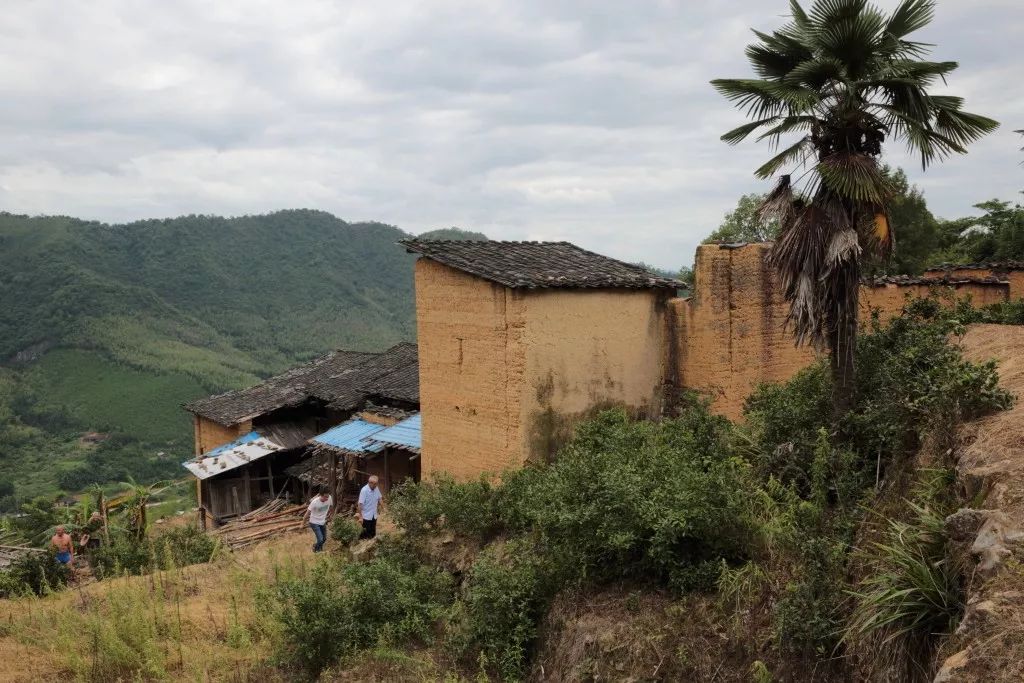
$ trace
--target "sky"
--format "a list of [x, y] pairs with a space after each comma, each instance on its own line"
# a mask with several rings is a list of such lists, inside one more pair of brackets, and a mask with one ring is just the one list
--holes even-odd
[[[0, 23], [0, 210], [32, 214], [61, 214], [112, 222], [195, 213], [241, 215], [291, 208], [324, 209], [348, 221], [377, 220], [415, 232], [450, 226], [482, 231], [493, 239], [568, 240], [607, 255], [673, 269], [692, 262], [694, 249], [744, 193], [768, 190], [751, 172], [772, 154], [763, 143], [728, 147], [718, 136], [744, 120], [708, 83], [713, 78], [751, 75], [742, 53], [753, 27], [768, 31], [784, 23], [785, 0], [421, 0], [355, 1], [163, 0], [159, 2], [34, 0], [9, 9]], [[1024, 84], [1019, 36], [1024, 35], [1024, 4], [1017, 0], [939, 0], [936, 20], [917, 37], [937, 45], [933, 57], [962, 63], [943, 90], [965, 96], [968, 110], [995, 118], [1004, 125], [963, 155], [927, 169], [896, 145], [887, 147], [888, 161], [904, 167], [937, 215], [949, 218], [976, 213], [971, 205], [989, 198], [1013, 200], [1024, 186], [1024, 141], [1012, 131], [1024, 127]]]

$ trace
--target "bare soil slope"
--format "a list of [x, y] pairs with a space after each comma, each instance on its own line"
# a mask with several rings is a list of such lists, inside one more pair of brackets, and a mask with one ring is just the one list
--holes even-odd
[[958, 480], [966, 497], [978, 511], [963, 510], [946, 521], [951, 534], [972, 557], [973, 574], [968, 584], [968, 604], [965, 616], [956, 633], [943, 648], [939, 657], [945, 661], [935, 681], [1024, 681], [1024, 564], [1024, 547], [1019, 543], [1024, 537], [1024, 327], [985, 324], [971, 326], [962, 341], [964, 356], [974, 362], [997, 361], [1001, 385], [1019, 398], [1011, 409], [970, 423], [962, 432], [957, 462]]

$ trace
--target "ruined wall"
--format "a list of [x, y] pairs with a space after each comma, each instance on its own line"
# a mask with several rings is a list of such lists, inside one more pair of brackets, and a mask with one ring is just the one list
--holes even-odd
[[[694, 294], [688, 299], [675, 299], [670, 302], [668, 360], [678, 386], [699, 391], [710, 397], [715, 411], [734, 419], [741, 417], [744, 400], [758, 383], [787, 380], [814, 360], [815, 352], [808, 347], [796, 348], [791, 335], [782, 328], [789, 307], [783, 299], [776, 275], [767, 263], [769, 244], [749, 244], [737, 247], [726, 245], [701, 245], [696, 253]], [[929, 285], [919, 281], [913, 284], [895, 284], [863, 285], [860, 292], [861, 317], [865, 322], [876, 308], [883, 323], [899, 314], [909, 298], [937, 295], [949, 301], [969, 296], [977, 306], [1005, 300], [1010, 290], [1009, 285], [992, 282], [954, 282]]]
[[923, 277], [930, 279], [946, 279], [953, 280], [967, 278], [985, 278], [994, 277], [1002, 280], [1006, 280], [1009, 284], [1009, 298], [1013, 300], [1024, 298], [1024, 270], [1014, 268], [965, 267], [961, 268], [939, 268], [927, 271]]
[[415, 268], [415, 281], [420, 382], [420, 406], [422, 417], [422, 476], [428, 480], [434, 472], [446, 471], [461, 479], [479, 476], [483, 471], [496, 473], [522, 464], [520, 406], [525, 380], [525, 347], [522, 340], [525, 321], [523, 294], [425, 259], [418, 259]]
[[871, 284], [862, 285], [860, 292], [860, 315], [864, 321], [877, 310], [881, 323], [899, 315], [910, 299], [935, 296], [951, 304], [956, 300], [967, 298], [976, 306], [983, 306], [1008, 300], [1011, 285], [1005, 283], [956, 281], [944, 282], [937, 280], [933, 286], [925, 283], [905, 284], [901, 283]]
[[193, 419], [194, 435], [194, 447], [196, 455], [201, 455], [217, 447], [230, 442], [252, 431], [252, 421], [246, 421], [231, 427], [226, 427], [214, 421], [195, 415]]
[[798, 348], [783, 327], [788, 308], [782, 298], [776, 278], [765, 260], [770, 244], [752, 244], [733, 249], [724, 245], [704, 245], [698, 248], [695, 264], [695, 288], [691, 298], [671, 300], [669, 366], [676, 368], [676, 385], [703, 393], [711, 399], [714, 411], [732, 418], [739, 418], [743, 402], [754, 386], [760, 382], [785, 380], [813, 361], [815, 352], [806, 347]]
[[522, 459], [542, 461], [551, 457], [571, 438], [574, 425], [601, 407], [624, 406], [637, 416], [654, 417], [660, 415], [664, 377], [665, 319], [668, 296], [663, 290], [533, 290], [525, 294], [525, 326], [523, 340], [527, 352], [520, 420], [523, 432]]

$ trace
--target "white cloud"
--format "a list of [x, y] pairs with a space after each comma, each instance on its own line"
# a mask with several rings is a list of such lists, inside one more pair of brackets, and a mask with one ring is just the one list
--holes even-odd
[[[786, 11], [784, 0], [724, 0], [712, 3], [660, 0], [625, 4], [618, 0], [454, 0], [205, 2], [185, 0], [152, 3], [100, 0], [87, 4], [39, 0], [8, 14], [0, 34], [0, 208], [31, 213], [60, 213], [113, 221], [197, 212], [239, 214], [300, 207], [322, 208], [349, 220], [376, 219], [415, 231], [456, 224], [507, 239], [566, 239], [611, 255], [673, 267], [690, 262], [695, 244], [714, 228], [739, 195], [766, 187], [751, 176], [769, 150], [753, 145], [726, 147], [717, 136], [743, 119], [707, 85], [711, 78], [748, 74], [742, 52], [751, 27], [772, 28]], [[1005, 121], [1005, 127], [961, 157], [921, 174], [913, 161], [893, 150], [941, 216], [964, 215], [973, 203], [994, 196], [1013, 198], [1024, 182], [1014, 128], [1024, 127], [1024, 94], [1017, 61], [1007, 49], [1024, 30], [1024, 10], [1015, 0], [943, 1], [926, 38], [938, 44], [937, 57], [962, 60], [948, 88], [968, 97], [969, 108]]]

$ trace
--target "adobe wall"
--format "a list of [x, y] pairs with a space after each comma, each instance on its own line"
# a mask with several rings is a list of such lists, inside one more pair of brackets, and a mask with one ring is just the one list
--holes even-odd
[[969, 298], [974, 306], [983, 306], [1007, 300], [1012, 286], [1005, 283], [983, 283], [952, 280], [948, 282], [938, 280], [932, 285], [921, 282], [910, 284], [899, 283], [873, 284], [863, 284], [859, 293], [861, 319], [867, 321], [876, 309], [878, 312], [880, 321], [884, 323], [900, 314], [908, 300], [937, 295], [951, 303], [955, 300]]
[[523, 388], [520, 419], [523, 431], [523, 460], [543, 461], [552, 457], [571, 437], [574, 426], [598, 409], [611, 406], [624, 406], [637, 416], [656, 417], [661, 413], [666, 333], [665, 317], [669, 294], [661, 290], [532, 290], [525, 294], [525, 325], [522, 340], [526, 347], [525, 384]]
[[195, 455], [201, 455], [217, 447], [230, 442], [252, 431], [252, 421], [246, 421], [231, 427], [226, 427], [217, 422], [193, 414], [194, 440]]
[[[695, 266], [695, 285], [693, 295], [687, 299], [675, 299], [670, 302], [668, 360], [678, 386], [696, 390], [710, 397], [714, 411], [734, 419], [741, 418], [743, 402], [758, 383], [785, 381], [815, 360], [815, 352], [808, 347], [796, 348], [791, 334], [783, 329], [788, 309], [775, 274], [766, 259], [771, 244], [748, 244], [737, 247], [726, 245], [703, 245], [698, 248]], [[876, 308], [883, 323], [899, 314], [909, 298], [929, 296], [937, 292], [952, 299], [969, 296], [977, 306], [1006, 300], [1011, 287], [1000, 283], [954, 282], [931, 285], [918, 281], [912, 284], [863, 285], [860, 292], [861, 317], [865, 322]]]
[[807, 347], [797, 348], [790, 334], [782, 328], [789, 308], [783, 299], [775, 276], [766, 261], [769, 244], [750, 244], [735, 249], [721, 245], [701, 245], [696, 253], [694, 290], [691, 298], [671, 300], [669, 363], [675, 370], [675, 381], [678, 386], [699, 391], [711, 399], [713, 410], [734, 419], [740, 417], [744, 399], [759, 382], [784, 381], [814, 360], [814, 351]]
[[1009, 282], [1009, 291], [1008, 296], [1012, 301], [1024, 297], [1024, 270], [1016, 269], [1004, 269], [984, 267], [964, 267], [962, 268], [939, 268], [926, 271], [923, 277], [929, 279], [946, 279], [953, 280], [967, 278], [981, 278], [996, 277]]
[[423, 258], [415, 264], [415, 283], [420, 382], [420, 408], [422, 416], [422, 476], [428, 480], [434, 472], [446, 471], [461, 479], [477, 477], [484, 472], [496, 473], [521, 464], [521, 397], [525, 388], [524, 303], [522, 294]]

